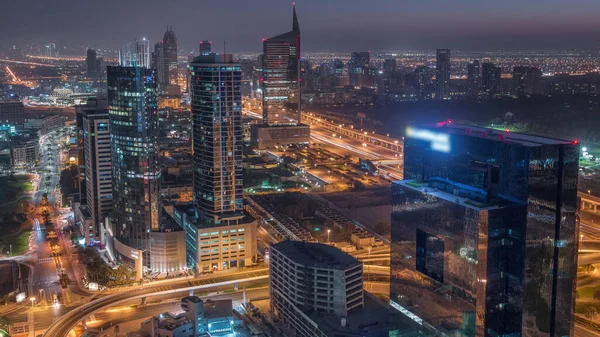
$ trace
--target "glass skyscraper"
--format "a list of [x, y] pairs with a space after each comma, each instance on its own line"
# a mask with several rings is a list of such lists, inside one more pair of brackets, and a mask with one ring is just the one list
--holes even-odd
[[[140, 250], [147, 249], [150, 231], [159, 229], [159, 197], [160, 169], [158, 164], [157, 127], [158, 126], [156, 77], [155, 71], [144, 67], [110, 66], [107, 70], [108, 99], [111, 143], [113, 196], [113, 215], [112, 222], [115, 236], [120, 242]], [[145, 257], [144, 261], [151, 261]]]
[[441, 100], [450, 98], [450, 71], [451, 67], [450, 62], [450, 49], [437, 49], [436, 56], [436, 99]]
[[391, 306], [421, 325], [428, 335], [449, 336], [545, 336], [549, 337], [572, 336], [577, 263], [578, 233], [577, 185], [579, 148], [578, 143], [455, 124], [450, 121], [433, 125], [411, 125], [406, 128], [404, 180], [392, 184], [391, 247]]
[[242, 139], [241, 66], [233, 62], [232, 55], [228, 54], [222, 55], [211, 54], [197, 56], [191, 64], [192, 82], [193, 153], [194, 169], [194, 199], [196, 208], [200, 216], [209, 222], [218, 222], [222, 219], [243, 217], [242, 150], [243, 143]]
[[145, 38], [140, 39], [135, 39], [124, 46], [119, 50], [119, 63], [121, 66], [136, 67], [141, 67], [150, 68], [151, 64], [151, 60], [150, 41]]
[[262, 85], [263, 101], [263, 122], [268, 125], [274, 125], [278, 124], [287, 125], [293, 125], [300, 122], [300, 30], [294, 5], [293, 14], [293, 29], [286, 33], [263, 40], [262, 75], [261, 81]]

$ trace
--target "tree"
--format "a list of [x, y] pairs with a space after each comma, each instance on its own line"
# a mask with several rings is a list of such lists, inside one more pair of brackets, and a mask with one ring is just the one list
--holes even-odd
[[600, 290], [596, 290], [593, 294], [593, 299], [597, 301], [600, 301]]
[[586, 306], [583, 311], [584, 316], [589, 320], [595, 320], [598, 316], [598, 312], [596, 308], [591, 306]]

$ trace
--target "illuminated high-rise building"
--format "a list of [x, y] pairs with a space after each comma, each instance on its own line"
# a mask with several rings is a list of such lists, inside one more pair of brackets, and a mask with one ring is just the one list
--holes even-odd
[[165, 72], [164, 77], [165, 85], [178, 86], [178, 71], [177, 48], [177, 39], [171, 25], [165, 33], [162, 41], [163, 45], [163, 56], [164, 70]]
[[263, 98], [263, 122], [268, 125], [281, 124], [295, 124], [300, 122], [300, 57], [301, 45], [300, 30], [294, 5], [293, 12], [293, 22], [292, 31], [263, 40], [262, 86]]
[[150, 41], [145, 38], [140, 39], [135, 39], [124, 46], [119, 50], [119, 65], [126, 67], [138, 67], [151, 68], [151, 60]]
[[446, 99], [450, 98], [450, 49], [437, 49], [436, 56], [436, 94], [435, 98], [439, 100]]
[[479, 93], [482, 83], [482, 79], [481, 66], [479, 60], [472, 60], [467, 66], [467, 97], [470, 99], [478, 99]]
[[262, 95], [263, 125], [254, 125], [251, 129], [251, 144], [258, 149], [263, 149], [292, 144], [308, 143], [310, 139], [310, 128], [306, 125], [301, 124], [300, 63], [301, 42], [299, 25], [294, 4], [292, 31], [263, 40], [263, 52], [260, 61], [262, 71], [260, 79]]
[[496, 66], [492, 63], [487, 62], [482, 64], [481, 68], [482, 74], [482, 94], [487, 98], [493, 98], [501, 94], [501, 68]]
[[[158, 123], [156, 74], [154, 70], [143, 67], [109, 66], [107, 72], [109, 123], [111, 142], [113, 195], [113, 214], [112, 218], [113, 236], [122, 243], [139, 250], [148, 249], [148, 241], [151, 231], [159, 229], [159, 185], [161, 173], [158, 163], [157, 127]], [[151, 260], [144, 258], [145, 264]]]
[[404, 179], [392, 183], [390, 306], [401, 314], [419, 324], [423, 330], [422, 336], [463, 336], [468, 337], [517, 336], [573, 336], [579, 236], [577, 183], [579, 166], [579, 147], [577, 141], [567, 141], [454, 123], [447, 121], [434, 124], [410, 125], [405, 129], [404, 150]]
[[517, 66], [513, 68], [512, 89], [513, 95], [518, 96], [528, 95], [539, 94], [543, 92], [542, 83], [542, 74], [540, 69], [536, 67]]
[[199, 45], [199, 51], [200, 55], [207, 55], [211, 54], [212, 47], [212, 43], [209, 41], [201, 41]]
[[243, 214], [242, 175], [242, 146], [243, 148], [241, 113], [242, 108], [241, 99], [241, 66], [233, 62], [231, 54], [211, 54], [197, 56], [191, 64], [192, 78], [192, 103], [194, 170], [194, 198], [196, 207], [201, 214], [212, 220], [230, 216], [232, 214]]

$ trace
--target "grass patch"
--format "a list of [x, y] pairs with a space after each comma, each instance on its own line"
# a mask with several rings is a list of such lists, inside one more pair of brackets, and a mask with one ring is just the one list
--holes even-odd
[[411, 181], [410, 182], [406, 182], [406, 184], [410, 186], [419, 188], [425, 186], [423, 185], [427, 185], [422, 183]]
[[29, 240], [31, 232], [30, 230], [24, 230], [19, 235], [7, 237], [3, 239], [3, 254], [10, 250], [10, 245], [12, 245], [12, 256], [20, 255], [24, 254], [29, 248]]
[[581, 299], [582, 298], [586, 298], [584, 297], [593, 298], [593, 293], [598, 290], [600, 290], [600, 287], [586, 287], [578, 289], [578, 293]]

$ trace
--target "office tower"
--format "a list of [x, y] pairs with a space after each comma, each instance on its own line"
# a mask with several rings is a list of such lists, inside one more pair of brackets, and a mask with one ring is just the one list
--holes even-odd
[[150, 41], [145, 38], [140, 39], [135, 39], [124, 46], [119, 50], [119, 65], [126, 67], [138, 67], [151, 68], [151, 60]]
[[[107, 71], [108, 99], [111, 142], [113, 195], [113, 235], [122, 243], [139, 250], [148, 249], [148, 240], [150, 231], [159, 229], [159, 195], [160, 169], [158, 164], [157, 129], [158, 123], [156, 77], [155, 71], [144, 67], [108, 66]], [[149, 259], [143, 258], [144, 263], [148, 263]]]
[[263, 64], [262, 79], [263, 107], [263, 122], [268, 125], [281, 124], [295, 124], [300, 122], [300, 32], [295, 7], [294, 5], [293, 12], [293, 26], [291, 31], [277, 36], [263, 40]]
[[242, 141], [241, 66], [233, 61], [232, 54], [211, 54], [197, 56], [190, 65], [192, 76], [192, 100], [191, 104], [192, 114], [194, 184], [193, 192], [194, 206], [190, 213], [190, 208], [175, 209], [176, 217], [191, 239], [187, 243], [187, 259], [189, 267], [199, 271], [220, 270], [243, 266], [252, 262], [256, 254], [256, 222], [244, 212], [242, 178]]
[[450, 49], [437, 49], [436, 54], [436, 100], [449, 99], [450, 97], [450, 68], [451, 70], [450, 61]]
[[164, 60], [166, 75], [165, 79], [167, 85], [178, 86], [178, 75], [177, 44], [177, 39], [171, 25], [165, 33], [163, 38]]
[[87, 49], [86, 63], [87, 69], [87, 76], [90, 77], [96, 77], [98, 74], [98, 70], [97, 55], [95, 50], [91, 49]]
[[348, 68], [350, 85], [355, 86], [363, 86], [360, 84], [366, 82], [365, 76], [367, 76], [370, 62], [370, 52], [352, 52], [350, 59], [348, 62]]
[[201, 41], [199, 45], [199, 51], [200, 55], [207, 55], [211, 54], [212, 43], [208, 41]]
[[434, 87], [433, 78], [433, 70], [425, 66], [421, 66], [416, 68], [414, 72], [415, 78], [415, 94], [418, 100], [427, 100], [432, 99], [433, 93], [433, 85]]
[[9, 99], [11, 100], [0, 101], [0, 123], [4, 124], [8, 124], [16, 126], [22, 126], [25, 120], [24, 117], [24, 111], [25, 111], [23, 103], [18, 99]]
[[108, 106], [107, 101], [94, 98], [90, 98], [85, 105], [75, 107], [82, 116], [83, 155], [85, 186], [85, 204], [92, 220], [92, 228], [85, 228], [81, 231], [84, 236], [86, 245], [88, 245], [99, 239], [100, 235], [100, 225], [106, 215], [107, 217], [112, 210], [113, 203], [112, 166]]
[[159, 41], [154, 45], [154, 49], [151, 55], [151, 64], [150, 68], [156, 70], [157, 76], [157, 82], [158, 86], [165, 85], [167, 76], [167, 71], [165, 70], [164, 55], [163, 41]]
[[345, 86], [350, 84], [348, 72], [348, 69], [342, 61], [338, 59], [335, 59], [332, 63], [333, 73], [335, 78], [334, 85], [337, 86]]
[[104, 59], [105, 58], [97, 58], [97, 65], [96, 67], [98, 76], [102, 78], [104, 78], [104, 76], [106, 73], [106, 65]]
[[542, 87], [541, 70], [535, 67], [519, 66], [515, 66], [513, 70], [512, 89], [513, 95], [518, 96], [530, 95], [535, 94], [542, 94]]
[[479, 60], [472, 60], [467, 66], [467, 98], [472, 99], [477, 99], [479, 95], [479, 91], [481, 87], [482, 83], [482, 77], [481, 68]]
[[486, 63], [488, 62], [482, 64], [481, 68], [482, 72], [482, 91], [483, 95], [487, 98], [493, 98], [501, 94], [501, 68], [496, 66], [492, 63]]
[[324, 244], [289, 240], [272, 245], [269, 252], [270, 310], [277, 317], [281, 318], [295, 333], [299, 337], [369, 336], [386, 336], [390, 329], [388, 308], [374, 304], [374, 300], [363, 294], [363, 270], [361, 262], [335, 247]]
[[384, 61], [382, 71], [383, 69], [384, 74], [391, 74], [397, 71], [397, 63], [395, 58], [392, 59], [385, 59]]
[[194, 168], [195, 173], [194, 182], [194, 198], [196, 207], [203, 215], [215, 219], [235, 214], [243, 213], [242, 174], [242, 159], [241, 90], [241, 66], [233, 62], [231, 54], [218, 55], [213, 54], [197, 57], [191, 65], [192, 75], [192, 103]]
[[432, 334], [462, 336], [573, 336], [573, 316], [577, 267], [578, 225], [578, 207], [577, 188], [579, 143], [456, 124], [449, 121], [430, 125], [410, 125], [405, 129], [404, 180], [392, 183], [391, 250], [391, 306], [419, 323]]
[[45, 44], [44, 55], [47, 57], [55, 57], [59, 54], [57, 54], [56, 45], [55, 43], [51, 43], [46, 45]]
[[267, 39], [263, 39], [263, 53], [260, 58], [261, 72], [260, 76], [262, 99], [263, 123], [251, 126], [251, 145], [258, 149], [266, 149], [294, 144], [307, 144], [310, 140], [310, 127], [301, 123], [300, 56], [300, 30], [294, 4], [292, 31]]

